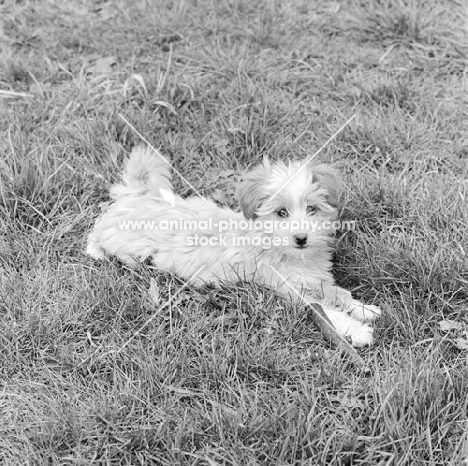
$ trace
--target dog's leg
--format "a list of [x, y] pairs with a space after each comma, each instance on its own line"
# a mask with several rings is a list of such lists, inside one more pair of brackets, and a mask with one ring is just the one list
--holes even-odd
[[353, 299], [351, 294], [349, 291], [337, 286], [324, 286], [323, 291], [324, 299], [329, 303], [336, 306], [349, 314], [354, 318], [362, 322], [374, 320], [381, 315], [381, 310], [377, 306], [365, 304], [357, 300]]
[[349, 337], [353, 346], [359, 347], [373, 344], [373, 328], [357, 320], [343, 312], [332, 308], [325, 304], [321, 304], [325, 313], [335, 328], [337, 333], [345, 337]]
[[381, 315], [381, 309], [375, 305], [365, 304], [357, 300], [353, 299], [349, 306], [344, 310], [347, 312], [354, 318], [362, 322], [375, 320], [377, 318]]
[[[340, 335], [345, 337], [349, 337], [353, 346], [359, 347], [373, 344], [373, 328], [349, 315], [345, 312], [340, 307], [335, 304], [330, 303], [330, 299], [320, 299], [317, 293], [309, 290], [304, 296], [306, 303], [316, 303], [321, 306], [335, 328], [336, 332]], [[298, 294], [285, 291], [283, 288], [280, 287], [275, 290], [286, 299], [291, 299], [296, 302]], [[349, 296], [349, 300], [352, 301], [351, 294], [345, 290], [341, 289], [344, 292], [343, 297]], [[336, 296], [334, 300], [336, 301]]]

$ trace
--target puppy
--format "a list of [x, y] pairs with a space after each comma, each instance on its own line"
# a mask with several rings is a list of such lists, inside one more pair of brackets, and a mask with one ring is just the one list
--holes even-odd
[[297, 299], [300, 295], [308, 302], [320, 303], [339, 334], [350, 338], [353, 345], [357, 347], [372, 344], [374, 330], [364, 322], [380, 316], [380, 309], [353, 299], [350, 292], [335, 285], [331, 270], [331, 249], [334, 232], [330, 227], [336, 219], [341, 187], [336, 171], [327, 165], [308, 166], [297, 161], [271, 163], [266, 159], [243, 177], [236, 193], [242, 213], [218, 206], [210, 200], [197, 196], [184, 199], [172, 192], [170, 164], [162, 155], [150, 148], [135, 147], [125, 164], [121, 182], [111, 187], [110, 194], [114, 201], [98, 220], [88, 240], [87, 253], [99, 260], [111, 254], [128, 264], [150, 259], [156, 267], [173, 273], [195, 285], [211, 284], [218, 285], [221, 279], [236, 282], [240, 280], [253, 281], [274, 289], [286, 299]]

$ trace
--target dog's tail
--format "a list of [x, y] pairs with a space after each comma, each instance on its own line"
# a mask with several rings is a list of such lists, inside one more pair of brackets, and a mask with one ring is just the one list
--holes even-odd
[[110, 191], [111, 196], [115, 199], [131, 194], [150, 194], [165, 199], [172, 194], [171, 173], [170, 174], [171, 165], [168, 159], [151, 147], [141, 146], [135, 146], [126, 162], [121, 176], [122, 182], [113, 186]]

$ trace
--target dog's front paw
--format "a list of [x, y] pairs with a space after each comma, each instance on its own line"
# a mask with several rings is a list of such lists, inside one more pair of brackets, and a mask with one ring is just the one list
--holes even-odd
[[347, 310], [350, 315], [354, 318], [362, 322], [367, 321], [371, 321], [377, 318], [381, 315], [381, 310], [379, 307], [372, 305], [368, 305], [356, 300], [353, 300]]
[[351, 337], [351, 342], [354, 347], [361, 347], [371, 345], [373, 342], [373, 335], [374, 329], [366, 324], [362, 324], [359, 326], [355, 326], [347, 332], [346, 336]]
[[105, 254], [103, 248], [98, 245], [97, 243], [89, 241], [86, 251], [86, 253], [95, 259], [100, 260], [104, 259], [105, 258]]
[[361, 322], [355, 319], [343, 312], [329, 309], [325, 307], [325, 311], [338, 333], [343, 336], [351, 340], [351, 344], [356, 347], [360, 347], [373, 344], [373, 333], [374, 329], [368, 325]]

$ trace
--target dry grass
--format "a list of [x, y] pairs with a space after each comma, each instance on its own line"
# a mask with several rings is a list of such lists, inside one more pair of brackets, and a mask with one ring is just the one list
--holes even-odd
[[[467, 328], [468, 276], [468, 142], [466, 134], [466, 71], [468, 64], [466, 13], [461, 2], [370, 1], [336, 2], [250, 1], [59, 1], [3, 2], [0, 6], [0, 89], [29, 94], [33, 97], [0, 97], [0, 371], [0, 465], [42, 464], [371, 465], [461, 465], [468, 460], [467, 353], [456, 346]], [[355, 112], [357, 117], [346, 131], [320, 155], [322, 160], [339, 163], [348, 187], [344, 218], [358, 220], [358, 228], [337, 238], [336, 279], [363, 299], [381, 305], [386, 312], [378, 324], [376, 345], [360, 353], [374, 371], [370, 378], [358, 373], [338, 354], [328, 349], [302, 308], [281, 301], [271, 292], [249, 284], [227, 285], [221, 290], [186, 288], [167, 309], [157, 310], [183, 286], [179, 280], [144, 265], [133, 271], [114, 261], [98, 264], [83, 254], [87, 234], [128, 149], [139, 140], [118, 115], [122, 114], [150, 141], [172, 156], [176, 166], [201, 192], [224, 191], [230, 204], [237, 174], [267, 153], [272, 158], [303, 157], [314, 151]], [[450, 318], [461, 328], [442, 332], [437, 323]], [[151, 323], [123, 349], [119, 350], [151, 316]], [[177, 189], [188, 196], [191, 190], [178, 180]]]

